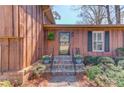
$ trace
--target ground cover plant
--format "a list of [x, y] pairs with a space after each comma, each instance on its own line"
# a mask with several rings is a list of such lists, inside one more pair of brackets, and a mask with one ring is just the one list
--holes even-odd
[[97, 86], [106, 87], [114, 87], [112, 86], [124, 87], [124, 71], [123, 66], [124, 68], [124, 60], [120, 60], [122, 61], [118, 62], [118, 65], [116, 65], [114, 64], [114, 60], [112, 58], [106, 57], [102, 57], [97, 60], [97, 61], [101, 62], [100, 63], [96, 65], [90, 66], [85, 67], [87, 68], [87, 75], [89, 79], [95, 81], [95, 84], [96, 82]]

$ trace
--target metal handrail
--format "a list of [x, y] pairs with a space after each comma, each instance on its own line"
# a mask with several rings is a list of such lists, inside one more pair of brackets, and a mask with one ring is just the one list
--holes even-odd
[[74, 68], [75, 74], [76, 76], [76, 64], [75, 63], [74, 52], [72, 48], [72, 60]]
[[51, 72], [53, 67], [54, 59], [54, 48], [52, 48], [51, 58], [50, 71]]

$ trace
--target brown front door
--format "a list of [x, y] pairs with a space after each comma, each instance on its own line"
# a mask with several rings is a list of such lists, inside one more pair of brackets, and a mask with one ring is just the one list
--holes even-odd
[[59, 54], [62, 55], [69, 55], [70, 53], [70, 32], [60, 32], [59, 35]]

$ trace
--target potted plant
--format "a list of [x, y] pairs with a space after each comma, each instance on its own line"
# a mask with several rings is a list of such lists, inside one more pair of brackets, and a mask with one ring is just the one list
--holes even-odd
[[82, 63], [83, 61], [83, 59], [81, 55], [75, 55], [74, 58], [75, 58], [75, 62], [78, 64]]
[[54, 32], [48, 32], [48, 40], [53, 41], [55, 38]]
[[50, 62], [50, 56], [48, 55], [44, 55], [43, 57], [42, 55], [42, 60], [44, 64], [49, 64]]

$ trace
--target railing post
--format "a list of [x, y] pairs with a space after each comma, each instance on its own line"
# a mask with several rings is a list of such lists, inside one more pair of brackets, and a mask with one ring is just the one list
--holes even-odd
[[51, 73], [52, 71], [53, 64], [54, 58], [54, 48], [52, 48], [51, 60], [50, 71]]
[[74, 52], [72, 48], [72, 60], [74, 68], [74, 72], [76, 76], [76, 65], [74, 61]]

